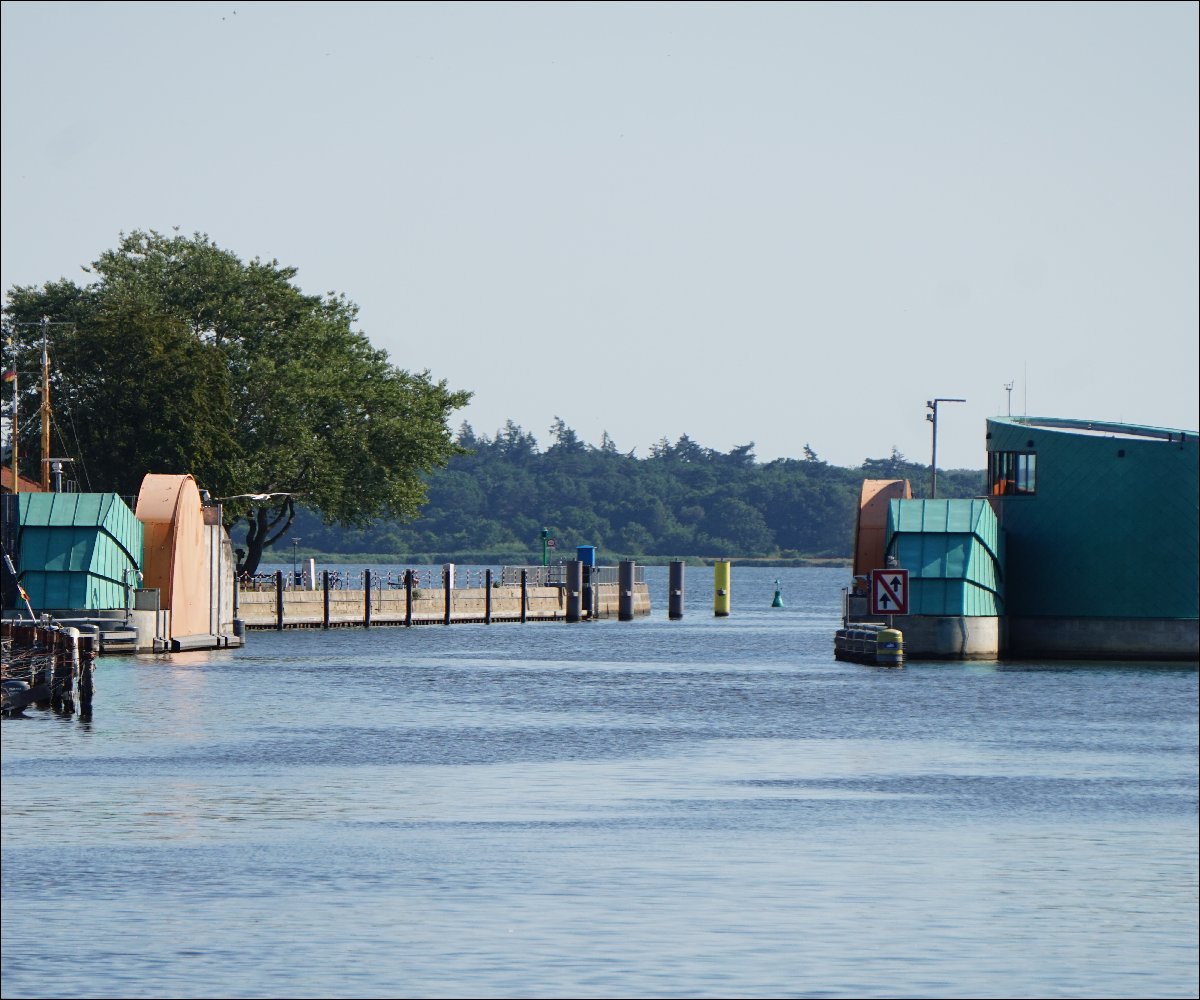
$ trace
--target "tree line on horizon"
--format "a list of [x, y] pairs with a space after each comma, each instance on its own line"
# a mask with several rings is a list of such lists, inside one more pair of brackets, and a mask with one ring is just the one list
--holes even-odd
[[[916, 497], [929, 495], [930, 467], [909, 461], [895, 447], [887, 458], [868, 458], [855, 469], [830, 465], [806, 443], [801, 457], [758, 463], [751, 443], [722, 452], [703, 446], [684, 433], [675, 443], [662, 438], [644, 459], [621, 451], [606, 432], [598, 447], [586, 443], [557, 416], [550, 430], [551, 442], [543, 450], [534, 435], [510, 420], [493, 436], [477, 434], [468, 422], [461, 425], [454, 442], [464, 451], [427, 476], [428, 503], [409, 524], [380, 519], [364, 529], [325, 524], [316, 514], [299, 507], [293, 531], [306, 553], [394, 555], [403, 561], [540, 562], [543, 528], [557, 543], [555, 558], [573, 558], [578, 545], [594, 545], [605, 563], [618, 558], [680, 558], [849, 559], [863, 479], [909, 479]], [[974, 497], [984, 492], [984, 470], [938, 470], [940, 497]]]

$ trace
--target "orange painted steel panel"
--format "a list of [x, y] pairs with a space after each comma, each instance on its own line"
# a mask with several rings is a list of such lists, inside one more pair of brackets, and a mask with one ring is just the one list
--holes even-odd
[[884, 553], [886, 541], [889, 501], [893, 499], [912, 499], [911, 485], [908, 480], [863, 480], [855, 538], [854, 575], [868, 577], [873, 569], [884, 568]]
[[204, 531], [204, 512], [198, 488], [190, 475], [149, 474], [144, 478], [135, 511], [145, 528], [144, 551], [144, 587], [160, 589], [161, 608], [169, 609], [172, 637], [210, 633], [210, 570]]

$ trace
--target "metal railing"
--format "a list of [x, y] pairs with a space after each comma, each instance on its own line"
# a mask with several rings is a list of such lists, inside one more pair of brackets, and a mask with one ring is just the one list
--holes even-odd
[[[308, 571], [294, 571], [289, 569], [281, 572], [285, 590], [319, 590], [323, 588], [324, 573], [328, 572], [330, 590], [361, 591], [365, 589], [367, 570], [318, 569], [315, 579], [310, 579]], [[420, 566], [409, 569], [370, 570], [372, 590], [404, 590], [406, 572], [412, 571], [415, 588], [422, 590], [442, 589], [445, 584], [445, 571], [440, 567]], [[454, 589], [480, 589], [486, 586], [486, 569], [456, 566], [454, 573]], [[275, 591], [277, 574], [273, 571], [255, 574], [241, 580], [241, 589], [248, 591]], [[497, 580], [493, 573], [493, 584]]]
[[[526, 571], [526, 581], [529, 586], [566, 586], [566, 562], [562, 562], [546, 566], [502, 566], [500, 583], [504, 586], [519, 586], [522, 570]], [[597, 584], [617, 584], [619, 580], [619, 567], [612, 566], [589, 567], [589, 582]], [[645, 584], [645, 566], [634, 563], [634, 583]]]
[[[323, 586], [323, 573], [328, 572], [330, 590], [361, 591], [365, 589], [367, 570], [330, 569], [326, 571], [318, 570], [314, 581], [306, 571], [282, 570], [284, 590], [320, 590]], [[525, 571], [527, 587], [566, 586], [566, 561], [547, 566], [529, 565], [501, 566], [499, 574], [492, 573], [492, 586], [516, 587], [521, 584], [521, 572]], [[445, 571], [440, 567], [411, 567], [415, 588], [426, 591], [441, 590], [445, 585]], [[453, 589], [484, 589], [487, 584], [486, 570], [482, 568], [455, 566]], [[374, 591], [405, 589], [405, 569], [385, 571], [371, 570], [371, 587]], [[274, 591], [276, 587], [275, 571], [258, 573], [241, 581], [242, 591]], [[613, 566], [589, 567], [589, 581], [598, 584], [618, 584], [620, 567]], [[645, 584], [645, 568], [639, 564], [634, 565], [634, 582]]]

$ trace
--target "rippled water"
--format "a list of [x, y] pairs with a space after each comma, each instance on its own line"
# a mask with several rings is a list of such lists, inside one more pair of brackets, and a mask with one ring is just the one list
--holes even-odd
[[[244, 650], [101, 660], [93, 722], [36, 712], [3, 723], [3, 996], [8, 997], [536, 997], [650, 996], [1193, 997], [1197, 996], [1197, 669], [1133, 664], [919, 664], [895, 672], [833, 660], [843, 570], [760, 570], [734, 566], [732, 617], [711, 617], [711, 570], [689, 569], [685, 620], [666, 620], [666, 570], [648, 569], [655, 614], [639, 621], [250, 633]], [[786, 608], [768, 607], [779, 578]]]

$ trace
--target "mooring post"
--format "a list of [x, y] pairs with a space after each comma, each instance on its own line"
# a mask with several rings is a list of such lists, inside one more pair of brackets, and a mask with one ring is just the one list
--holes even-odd
[[669, 598], [668, 602], [669, 612], [669, 619], [674, 620], [682, 619], [683, 615], [684, 593], [684, 563], [680, 561], [674, 561], [669, 564]]
[[452, 564], [445, 564], [443, 568], [444, 617], [444, 625], [450, 625], [452, 620], [452, 597], [453, 581], [454, 577]]
[[323, 599], [323, 628], [327, 630], [330, 626], [330, 574], [328, 570], [322, 570], [322, 577]]
[[619, 593], [618, 606], [618, 621], [633, 621], [635, 565], [634, 561], [620, 561], [618, 571], [618, 589]]
[[81, 636], [79, 641], [80, 655], [79, 687], [80, 699], [80, 712], [82, 717], [87, 718], [91, 716], [94, 690], [95, 635]]
[[731, 565], [729, 561], [717, 561], [714, 566], [714, 615], [720, 617], [728, 616], [730, 612]]
[[56, 711], [63, 712], [73, 710], [71, 695], [73, 683], [70, 655], [65, 630], [60, 629], [51, 634], [51, 645], [52, 667], [50, 689], [52, 707]]
[[68, 627], [62, 630], [65, 645], [64, 654], [66, 661], [66, 682], [63, 695], [64, 701], [64, 711], [70, 713], [74, 712], [75, 690], [76, 684], [80, 676], [80, 654], [79, 643], [80, 631], [74, 627]]
[[596, 589], [592, 584], [591, 577], [593, 566], [584, 559], [582, 565], [583, 610], [588, 620], [593, 621], [596, 617]]
[[485, 571], [485, 624], [492, 624], [492, 571], [490, 568]]
[[275, 573], [276, 597], [276, 629], [281, 631], [284, 627], [284, 606], [283, 575], [282, 571], [277, 570]]
[[364, 619], [363, 623], [365, 628], [369, 628], [371, 624], [371, 571], [368, 569], [364, 571]]
[[566, 622], [575, 623], [581, 621], [582, 613], [583, 563], [579, 560], [571, 560], [566, 563]]
[[528, 589], [527, 580], [527, 569], [522, 568], [520, 578], [520, 590], [521, 594], [520, 601], [521, 605], [520, 612], [520, 622], [524, 624], [527, 620]]
[[36, 702], [37, 706], [44, 709], [50, 708], [52, 703], [51, 694], [54, 650], [52, 636], [48, 629], [40, 625], [32, 625], [30, 631], [34, 656], [31, 671], [32, 677], [31, 686], [42, 690], [44, 697], [40, 697]]
[[414, 576], [414, 571], [411, 569], [407, 569], [404, 575], [405, 597], [405, 619], [404, 623], [406, 627], [411, 627], [413, 623]]

